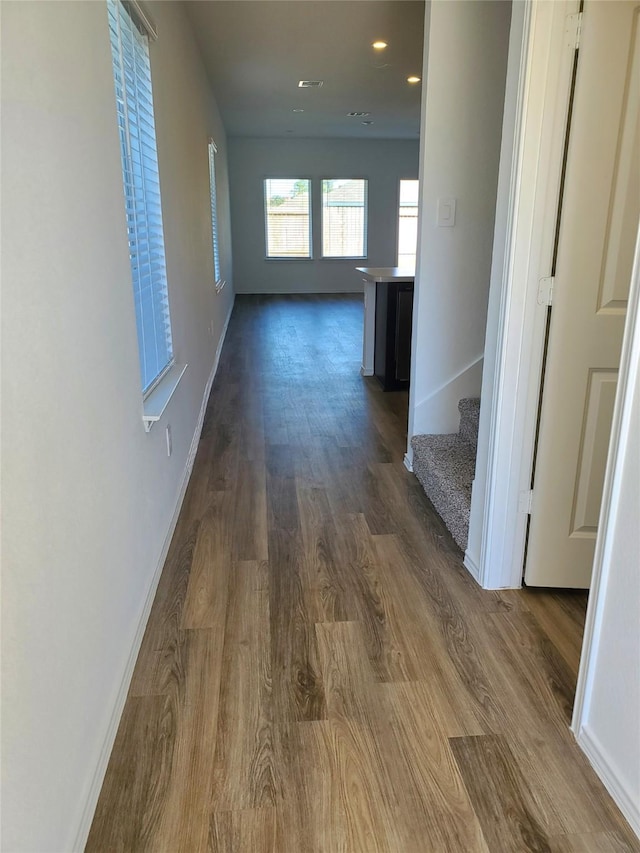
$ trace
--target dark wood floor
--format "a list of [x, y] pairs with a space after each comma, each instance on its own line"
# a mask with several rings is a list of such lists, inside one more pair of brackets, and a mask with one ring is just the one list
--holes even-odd
[[640, 848], [568, 731], [586, 602], [584, 594], [480, 590], [462, 567], [462, 557], [402, 460], [406, 441], [406, 394], [382, 394], [375, 380], [359, 376], [362, 321], [361, 299], [337, 297], [238, 297], [210, 401], [195, 467], [148, 625], [87, 846], [88, 851], [223, 851], [227, 853], [372, 853], [629, 851]]

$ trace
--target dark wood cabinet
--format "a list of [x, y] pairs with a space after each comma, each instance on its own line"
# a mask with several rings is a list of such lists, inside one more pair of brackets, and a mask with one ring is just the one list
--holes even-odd
[[375, 342], [374, 355], [374, 373], [385, 391], [405, 389], [409, 386], [410, 374], [412, 318], [414, 283], [410, 282], [376, 282]]

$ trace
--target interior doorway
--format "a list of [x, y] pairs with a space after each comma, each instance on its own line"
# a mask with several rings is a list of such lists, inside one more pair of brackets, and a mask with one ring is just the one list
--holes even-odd
[[[630, 89], [637, 61], [637, 5], [630, 0], [606, 4], [612, 22], [601, 31], [598, 4], [588, 2], [581, 13], [578, 0], [548, 4], [527, 4], [523, 33], [513, 142], [505, 169], [510, 186], [503, 265], [492, 284], [483, 383], [479, 447], [486, 453], [485, 470], [477, 469], [473, 497], [478, 499], [471, 522], [480, 531], [477, 563], [464, 562], [484, 588], [521, 587], [527, 538], [531, 519], [530, 557], [536, 555], [536, 537], [543, 545], [548, 526], [544, 521], [544, 508], [558, 488], [557, 465], [548, 462], [545, 444], [568, 463], [565, 479], [564, 535], [578, 545], [590, 574], [609, 432], [615, 381], [638, 210], [632, 187], [637, 178], [637, 95]], [[582, 259], [581, 246], [592, 270], [591, 294], [576, 318], [566, 278], [578, 278], [579, 288], [586, 270], [571, 266], [571, 253]], [[558, 392], [565, 369], [576, 360], [571, 345], [572, 335], [584, 354], [594, 349], [592, 364], [586, 354], [573, 382], [575, 393], [570, 402], [566, 389]], [[617, 341], [606, 358], [600, 356], [588, 322], [616, 328]], [[556, 388], [556, 425], [540, 404], [540, 383], [544, 371], [547, 390]], [[527, 582], [533, 585], [587, 587], [571, 577], [536, 577], [533, 569]], [[617, 55], [617, 63], [606, 73], [598, 68], [602, 52]], [[534, 462], [547, 465], [548, 479], [538, 479], [532, 492]], [[563, 417], [563, 402], [574, 417], [571, 433]], [[627, 39], [609, 31], [618, 17]], [[559, 230], [555, 226], [562, 195], [565, 209]], [[574, 127], [566, 152], [565, 141], [570, 117]], [[585, 232], [579, 216], [586, 215], [592, 232]], [[589, 138], [601, 138], [599, 146], [589, 152]], [[545, 369], [545, 345], [549, 331], [549, 359]], [[569, 332], [562, 318], [576, 322]], [[592, 193], [588, 202], [579, 193]], [[575, 82], [575, 103], [570, 99]]]

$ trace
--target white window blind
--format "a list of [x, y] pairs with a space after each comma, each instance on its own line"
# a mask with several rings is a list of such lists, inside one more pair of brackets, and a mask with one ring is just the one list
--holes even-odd
[[311, 196], [309, 179], [264, 179], [264, 198], [266, 241], [266, 257], [271, 258], [311, 258], [311, 236], [310, 232], [311, 220]]
[[148, 42], [143, 21], [136, 16], [136, 4], [124, 3], [119, 0], [107, 0], [120, 143], [126, 214], [143, 393], [148, 394], [173, 362], [159, 177]]
[[216, 179], [215, 164], [215, 156], [217, 152], [217, 148], [213, 140], [209, 140], [208, 149], [209, 157], [210, 197], [212, 228], [212, 237], [215, 283], [219, 284], [221, 279], [218, 228], [217, 205]]
[[322, 257], [335, 257], [364, 258], [367, 254], [367, 181], [363, 179], [331, 179], [322, 181]]
[[398, 247], [398, 255], [397, 266], [401, 268], [415, 269], [417, 240], [419, 180], [404, 179], [400, 181], [399, 204]]

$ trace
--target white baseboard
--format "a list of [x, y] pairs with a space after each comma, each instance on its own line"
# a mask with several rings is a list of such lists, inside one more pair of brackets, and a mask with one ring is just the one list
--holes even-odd
[[588, 726], [582, 726], [576, 737], [578, 744], [583, 751], [607, 790], [622, 813], [636, 835], [640, 838], [640, 805], [625, 788], [623, 782], [610, 762], [598, 738], [589, 730]]
[[408, 453], [405, 453], [403, 461], [405, 467], [409, 472], [413, 473], [412, 460], [409, 455]]
[[197, 451], [211, 388], [216, 374], [222, 349], [234, 305], [232, 301], [215, 354], [213, 366], [205, 387], [201, 407], [187, 459], [183, 476], [173, 513], [139, 619], [134, 639], [111, 716], [97, 766], [94, 773], [73, 846], [73, 851], [84, 851], [90, 829], [124, 707], [133, 673], [159, 582], [182, 506], [192, 471]]
[[363, 366], [361, 366], [360, 371], [361, 375], [369, 377], [374, 375], [374, 370], [372, 369], [367, 369]]
[[464, 557], [463, 564], [477, 583], [481, 586], [481, 574], [479, 566], [476, 561], [467, 550]]
[[276, 295], [313, 296], [316, 295], [355, 295], [362, 296], [364, 292], [364, 287], [355, 288], [351, 285], [346, 288], [328, 288], [320, 290], [303, 290], [292, 288], [284, 287], [280, 289], [276, 288], [272, 288], [258, 291], [254, 289], [246, 290], [239, 289], [237, 283], [235, 285], [235, 294], [240, 295], [259, 296]]
[[222, 331], [215, 355], [212, 369], [210, 375], [206, 384], [200, 411], [198, 418], [186, 464], [187, 472], [187, 483], [193, 467], [206, 412], [206, 410], [211, 389], [217, 370], [228, 327], [231, 317], [235, 300], [235, 294], [234, 294]]

